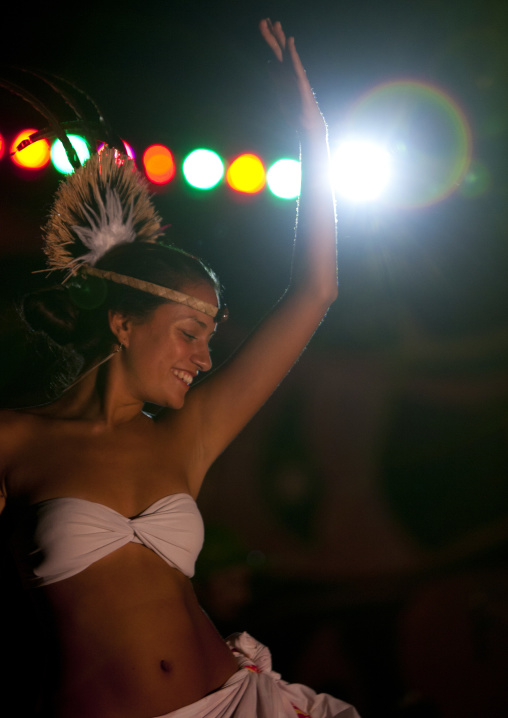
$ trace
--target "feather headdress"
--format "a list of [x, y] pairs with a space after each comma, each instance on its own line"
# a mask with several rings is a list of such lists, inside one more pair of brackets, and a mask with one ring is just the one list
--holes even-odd
[[82, 264], [94, 265], [99, 258], [116, 244], [135, 241], [154, 242], [161, 233], [161, 222], [150, 198], [146, 182], [136, 169], [133, 160], [106, 146], [101, 152], [91, 156], [83, 166], [70, 175], [60, 184], [49, 219], [44, 229], [45, 250], [50, 268], [73, 272]]
[[[50, 271], [61, 270], [67, 273], [63, 283], [79, 270], [84, 275], [93, 275], [189, 306], [210, 316], [217, 322], [225, 320], [228, 314], [226, 306], [218, 307], [178, 291], [133, 277], [96, 268], [95, 264], [108, 250], [117, 245], [132, 242], [155, 242], [162, 233], [161, 221], [150, 199], [147, 180], [136, 170], [134, 161], [113, 147], [123, 147], [121, 139], [113, 132], [96, 103], [88, 94], [66, 79], [45, 73], [19, 69], [22, 74], [46, 88], [50, 89], [54, 96], [62, 100], [74, 119], [63, 122], [38, 96], [18, 83], [0, 76], [0, 85], [27, 102], [47, 120], [49, 127], [33, 133], [16, 147], [17, 152], [42, 139], [60, 138], [74, 172], [61, 182], [47, 223], [43, 229], [46, 254]], [[86, 137], [92, 156], [82, 165], [68, 135], [73, 130]], [[90, 122], [82, 108], [83, 101], [92, 109], [95, 120]], [[94, 150], [103, 140], [107, 143], [99, 153]]]
[[161, 233], [161, 224], [150, 198], [146, 181], [136, 169], [133, 161], [115, 150], [107, 147], [86, 161], [84, 165], [66, 178], [59, 187], [48, 223], [44, 229], [45, 250], [51, 270], [64, 270], [68, 278], [81, 269], [86, 274], [100, 277], [192, 307], [206, 314], [218, 322], [225, 320], [228, 315], [226, 306], [219, 307], [178, 291], [133, 277], [106, 270], [95, 268], [96, 261], [114, 246], [131, 242], [155, 242]]
[[[136, 170], [134, 162], [113, 147], [123, 148], [123, 143], [106, 121], [102, 112], [96, 103], [88, 94], [66, 79], [45, 72], [11, 67], [9, 71], [13, 78], [0, 77], [0, 85], [30, 104], [49, 123], [46, 128], [33, 133], [13, 150], [21, 151], [38, 140], [60, 138], [74, 171], [61, 183], [57, 192], [52, 212], [44, 229], [45, 249], [51, 270], [62, 269], [72, 273], [81, 264], [94, 265], [98, 258], [116, 244], [137, 240], [154, 242], [161, 233], [160, 220], [151, 202], [146, 181]], [[82, 166], [68, 135], [72, 132], [77, 132], [86, 139], [91, 155], [90, 159]], [[58, 116], [63, 108], [71, 120], [62, 121]], [[97, 155], [96, 148], [100, 142], [105, 142], [103, 151]], [[55, 102], [60, 105], [58, 113], [54, 111]], [[49, 95], [50, 102], [41, 99]]]

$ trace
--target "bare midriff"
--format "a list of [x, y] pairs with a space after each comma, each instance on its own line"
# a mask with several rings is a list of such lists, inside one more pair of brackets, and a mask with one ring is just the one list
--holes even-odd
[[151, 550], [139, 544], [128, 544], [71, 578], [35, 590], [50, 613], [48, 619], [55, 628], [59, 654], [57, 662], [61, 667], [51, 690], [51, 713], [57, 718], [155, 718], [192, 703], [219, 688], [237, 669], [237, 663], [231, 651], [198, 604], [190, 580], [179, 571], [169, 566]]

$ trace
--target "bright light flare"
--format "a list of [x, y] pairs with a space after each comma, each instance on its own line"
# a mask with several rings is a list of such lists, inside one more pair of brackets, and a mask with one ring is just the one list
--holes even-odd
[[174, 159], [170, 150], [164, 145], [157, 144], [149, 146], [145, 151], [142, 160], [146, 176], [151, 183], [162, 185], [170, 182], [174, 177], [176, 170]]
[[254, 194], [260, 192], [264, 187], [266, 183], [266, 177], [264, 168], [260, 158], [253, 154], [246, 153], [241, 155], [234, 160], [229, 167], [226, 174], [226, 180], [229, 186], [236, 191], [248, 194]]
[[360, 203], [373, 201], [379, 198], [387, 187], [391, 178], [392, 163], [390, 154], [386, 149], [369, 141], [359, 140], [348, 140], [341, 143], [332, 160], [332, 175], [334, 184], [338, 194], [351, 201]]
[[195, 150], [188, 155], [183, 162], [182, 169], [186, 181], [192, 186], [198, 189], [207, 190], [216, 186], [222, 178], [224, 173], [224, 165], [219, 155], [211, 150], [201, 148]]
[[15, 152], [16, 148], [22, 141], [28, 138], [38, 130], [33, 129], [26, 129], [19, 133], [13, 141], [10, 148], [10, 152], [15, 154], [11, 155], [12, 162], [21, 168], [36, 170], [44, 168], [50, 161], [50, 148], [49, 143], [45, 140], [39, 140], [19, 151]]
[[2, 158], [5, 152], [5, 141], [2, 135], [0, 133], [0, 159]]
[[[70, 174], [74, 172], [74, 170], [68, 158], [63, 145], [59, 139], [53, 143], [51, 150], [51, 160], [56, 170], [63, 174]], [[77, 153], [80, 163], [83, 164], [90, 156], [90, 151], [87, 143], [82, 137], [69, 133], [68, 138]]]
[[447, 198], [460, 187], [468, 171], [472, 155], [472, 134], [466, 114], [454, 98], [442, 88], [409, 78], [383, 83], [371, 89], [357, 100], [346, 115], [344, 126], [347, 138], [381, 138], [380, 143], [389, 148], [393, 155], [393, 175], [389, 190], [382, 200], [394, 207], [417, 209], [430, 206]]
[[268, 170], [266, 178], [269, 189], [276, 196], [283, 199], [293, 199], [299, 196], [301, 187], [301, 165], [299, 161], [291, 159], [280, 159], [273, 164]]

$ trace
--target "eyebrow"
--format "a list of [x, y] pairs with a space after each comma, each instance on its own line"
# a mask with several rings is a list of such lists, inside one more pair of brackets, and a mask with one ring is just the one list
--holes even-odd
[[196, 317], [192, 316], [189, 318], [192, 320], [204, 329], [207, 329], [207, 325], [203, 322], [197, 319]]
[[[189, 318], [191, 319], [201, 327], [205, 330], [208, 328], [206, 324], [206, 323], [203, 322], [197, 319], [197, 318], [193, 316]], [[210, 333], [211, 338], [213, 336], [217, 333], [217, 329], [213, 329]]]

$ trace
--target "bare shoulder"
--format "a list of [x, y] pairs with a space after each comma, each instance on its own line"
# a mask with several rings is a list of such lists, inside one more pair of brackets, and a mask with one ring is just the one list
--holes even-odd
[[29, 432], [34, 418], [30, 413], [24, 411], [14, 410], [5, 410], [0, 410], [0, 461], [2, 461], [3, 456], [16, 446], [21, 439]]
[[29, 412], [14, 410], [5, 410], [0, 410], [0, 511], [3, 509], [6, 497], [6, 487], [5, 483], [7, 474], [10, 466], [15, 457], [23, 451], [30, 436], [34, 430], [34, 424], [35, 416]]

